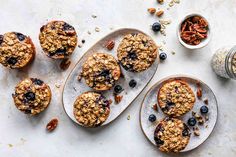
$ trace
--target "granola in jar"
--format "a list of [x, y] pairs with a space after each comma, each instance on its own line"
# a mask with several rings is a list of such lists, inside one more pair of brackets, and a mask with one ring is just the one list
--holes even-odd
[[186, 82], [179, 80], [171, 80], [166, 82], [165, 82], [159, 90], [158, 93], [157, 100], [158, 98], [158, 103], [162, 111], [166, 114], [170, 116], [177, 117], [181, 116], [190, 111], [193, 107], [196, 100], [193, 90], [190, 87]]
[[232, 47], [233, 46], [225, 46], [225, 47], [218, 49], [215, 54], [214, 54], [212, 58], [211, 63], [212, 68], [216, 74], [222, 77], [227, 78], [236, 79], [236, 46]]
[[85, 63], [83, 64], [81, 76], [85, 79], [86, 84], [90, 87], [96, 90], [102, 91], [103, 90], [108, 90], [112, 88], [117, 80], [120, 78], [121, 72], [120, 67], [115, 58], [112, 56], [108, 54], [102, 53], [96, 53], [90, 56], [89, 56]]
[[43, 50], [48, 57], [55, 59], [62, 59], [67, 57], [71, 55], [74, 51], [76, 47], [77, 43], [77, 35], [75, 30], [74, 27], [63, 21], [52, 21], [44, 25], [40, 28], [40, 32], [39, 37], [40, 43]]
[[22, 80], [15, 88], [15, 93], [11, 96], [13, 96], [14, 102], [17, 108], [18, 109], [26, 114], [34, 115], [38, 114], [46, 109], [50, 103], [51, 99], [51, 92], [50, 87], [41, 80], [36, 78], [29, 78]]
[[0, 35], [0, 62], [3, 66], [14, 69], [19, 68], [21, 68], [25, 66], [33, 60], [36, 52], [35, 53], [35, 48], [33, 43], [30, 37], [20, 33], [16, 32], [9, 32], [2, 35]]
[[188, 145], [190, 138], [191, 133], [189, 128], [188, 127], [183, 121], [179, 120], [180, 119], [165, 117], [167, 118], [165, 118], [159, 122], [155, 130], [154, 135], [154, 139], [159, 149], [164, 152], [175, 152], [175, 153], [179, 152], [184, 149]]
[[129, 34], [125, 36], [118, 47], [117, 54], [118, 60], [121, 64], [127, 71], [136, 72], [140, 72], [144, 71], [150, 67], [155, 61], [157, 57], [158, 49], [157, 45], [155, 43], [152, 39], [145, 35], [140, 33], [132, 33], [134, 34]]
[[82, 126], [89, 127], [95, 127], [99, 126], [103, 123], [105, 122], [109, 115], [110, 111], [110, 102], [107, 100], [106, 100], [104, 96], [98, 93], [94, 92], [86, 92], [77, 97], [77, 98], [74, 104], [74, 115], [76, 119]]

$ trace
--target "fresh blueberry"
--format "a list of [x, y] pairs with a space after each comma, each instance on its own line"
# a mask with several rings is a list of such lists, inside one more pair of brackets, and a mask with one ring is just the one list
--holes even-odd
[[132, 59], [133, 60], [137, 59], [137, 53], [136, 55], [135, 51], [130, 52], [128, 54], [128, 58]]
[[30, 101], [34, 101], [35, 99], [35, 94], [32, 92], [28, 92], [25, 94], [24, 95], [26, 99], [26, 100]]
[[59, 54], [66, 54], [66, 48], [61, 49], [60, 47], [59, 49], [58, 49], [53, 53], [52, 54], [52, 55]]
[[192, 117], [188, 119], [188, 125], [191, 126], [195, 126], [197, 122], [195, 118], [193, 117]]
[[114, 92], [117, 94], [121, 93], [123, 90], [122, 86], [118, 85], [117, 84], [114, 88]]
[[167, 58], [167, 54], [163, 52], [162, 53], [161, 52], [159, 56], [160, 60], [165, 60]]
[[137, 82], [133, 79], [129, 82], [129, 86], [132, 88], [134, 88], [137, 84]]
[[4, 37], [3, 35], [0, 35], [0, 46], [2, 44]]
[[18, 39], [21, 41], [25, 40], [26, 36], [20, 33], [15, 33]]
[[44, 30], [45, 26], [44, 24], [40, 29], [40, 33], [41, 32]]
[[204, 107], [203, 105], [200, 109], [200, 112], [203, 114], [207, 114], [209, 109], [208, 108], [208, 107], [204, 105]]
[[183, 136], [189, 136], [189, 130], [188, 129], [184, 129], [182, 133]]
[[15, 65], [17, 63], [17, 59], [15, 57], [11, 57], [7, 59], [7, 63], [10, 65]]
[[33, 78], [32, 81], [37, 85], [42, 85], [44, 82], [42, 80], [35, 78]]
[[110, 71], [106, 69], [107, 70], [103, 70], [100, 74], [100, 76], [106, 77], [110, 75]]
[[156, 120], [156, 116], [153, 114], [151, 114], [148, 119], [149, 119], [150, 122], [155, 122]]
[[163, 142], [160, 138], [157, 137], [154, 137], [154, 139], [157, 145], [159, 146], [164, 144], [164, 140]]
[[184, 124], [184, 130], [182, 131], [182, 135], [185, 136], [190, 136], [191, 132], [190, 134], [190, 130], [186, 124]]
[[131, 33], [132, 36], [136, 36], [138, 34], [136, 33]]
[[171, 102], [168, 101], [166, 104], [166, 106], [170, 107], [175, 106], [175, 103]]
[[63, 25], [63, 29], [64, 31], [69, 30], [74, 30], [74, 28], [70, 25], [66, 23]]
[[161, 29], [161, 24], [159, 22], [155, 22], [152, 26], [152, 30], [155, 32], [159, 32]]

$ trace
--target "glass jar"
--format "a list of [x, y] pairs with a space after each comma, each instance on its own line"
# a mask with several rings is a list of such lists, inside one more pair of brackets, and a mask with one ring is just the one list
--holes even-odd
[[226, 46], [216, 51], [212, 58], [211, 65], [215, 73], [220, 76], [226, 78], [236, 79], [236, 46]]

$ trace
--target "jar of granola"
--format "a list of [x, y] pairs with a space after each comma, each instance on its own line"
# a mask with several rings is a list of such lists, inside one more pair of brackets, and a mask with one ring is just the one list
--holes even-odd
[[236, 79], [236, 46], [226, 46], [216, 51], [212, 58], [211, 65], [215, 73], [220, 76], [226, 78]]

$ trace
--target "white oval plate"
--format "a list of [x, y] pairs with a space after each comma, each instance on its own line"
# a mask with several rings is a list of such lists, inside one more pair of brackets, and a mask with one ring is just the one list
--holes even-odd
[[[96, 52], [102, 52], [107, 53], [113, 55], [117, 59], [116, 51], [119, 44], [125, 35], [131, 33], [142, 33], [148, 36], [148, 35], [140, 31], [135, 29], [126, 28], [115, 31], [101, 39], [84, 54], [75, 66], [72, 71], [69, 75], [64, 86], [62, 99], [65, 112], [73, 121], [80, 125], [76, 120], [73, 113], [73, 106], [74, 102], [78, 96], [84, 92], [91, 91], [93, 90], [85, 84], [84, 79], [79, 82], [77, 78], [80, 73], [82, 69], [83, 64], [88, 57]], [[113, 93], [113, 88], [108, 91], [101, 92], [107, 99], [111, 99], [113, 102], [110, 107], [110, 114], [108, 118], [102, 125], [105, 125], [111, 122], [117, 118], [132, 102], [142, 91], [153, 77], [157, 69], [159, 60], [158, 61], [158, 56], [156, 60], [152, 66], [145, 71], [140, 73], [133, 73], [127, 71], [121, 67], [122, 72], [125, 78], [121, 78], [115, 83], [122, 86], [124, 90], [120, 95], [124, 95], [122, 101], [118, 104], [115, 103]], [[110, 40], [115, 40], [115, 46], [112, 51], [108, 51], [106, 47], [105, 48], [105, 43]], [[131, 89], [128, 84], [131, 79], [135, 79], [137, 81], [137, 85], [135, 88]]]
[[[181, 75], [177, 75], [175, 76], [171, 76], [163, 79], [152, 86], [147, 93], [142, 103], [140, 111], [140, 124], [143, 132], [146, 137], [152, 144], [156, 146], [156, 144], [154, 140], [154, 132], [156, 128], [157, 124], [158, 121], [165, 117], [164, 113], [161, 110], [157, 102], [157, 91], [159, 91], [160, 87], [167, 81], [176, 79], [186, 81], [190, 86], [194, 92], [196, 97], [196, 101], [194, 106], [192, 110], [186, 114], [179, 118], [179, 119], [183, 120], [187, 125], [187, 121], [191, 116], [192, 118], [192, 111], [194, 111], [200, 114], [200, 106], [205, 105], [203, 101], [203, 100], [208, 99], [208, 104], [209, 112], [207, 115], [209, 116], [209, 120], [205, 122], [203, 126], [199, 125], [195, 126], [199, 126], [200, 132], [200, 136], [195, 136], [193, 132], [191, 127], [189, 127], [192, 133], [191, 136], [189, 143], [185, 149], [180, 152], [186, 152], [191, 150], [197, 147], [205, 141], [210, 135], [214, 128], [217, 121], [217, 117], [218, 111], [217, 101], [215, 96], [211, 89], [204, 83], [201, 81], [197, 79], [186, 76]], [[200, 82], [202, 89], [202, 100], [199, 100], [196, 95], [197, 89], [197, 87], [196, 82]], [[154, 114], [157, 118], [157, 122], [152, 123], [148, 120], [148, 118], [150, 114]], [[158, 107], [158, 111], [153, 111], [152, 106], [156, 103]]]

